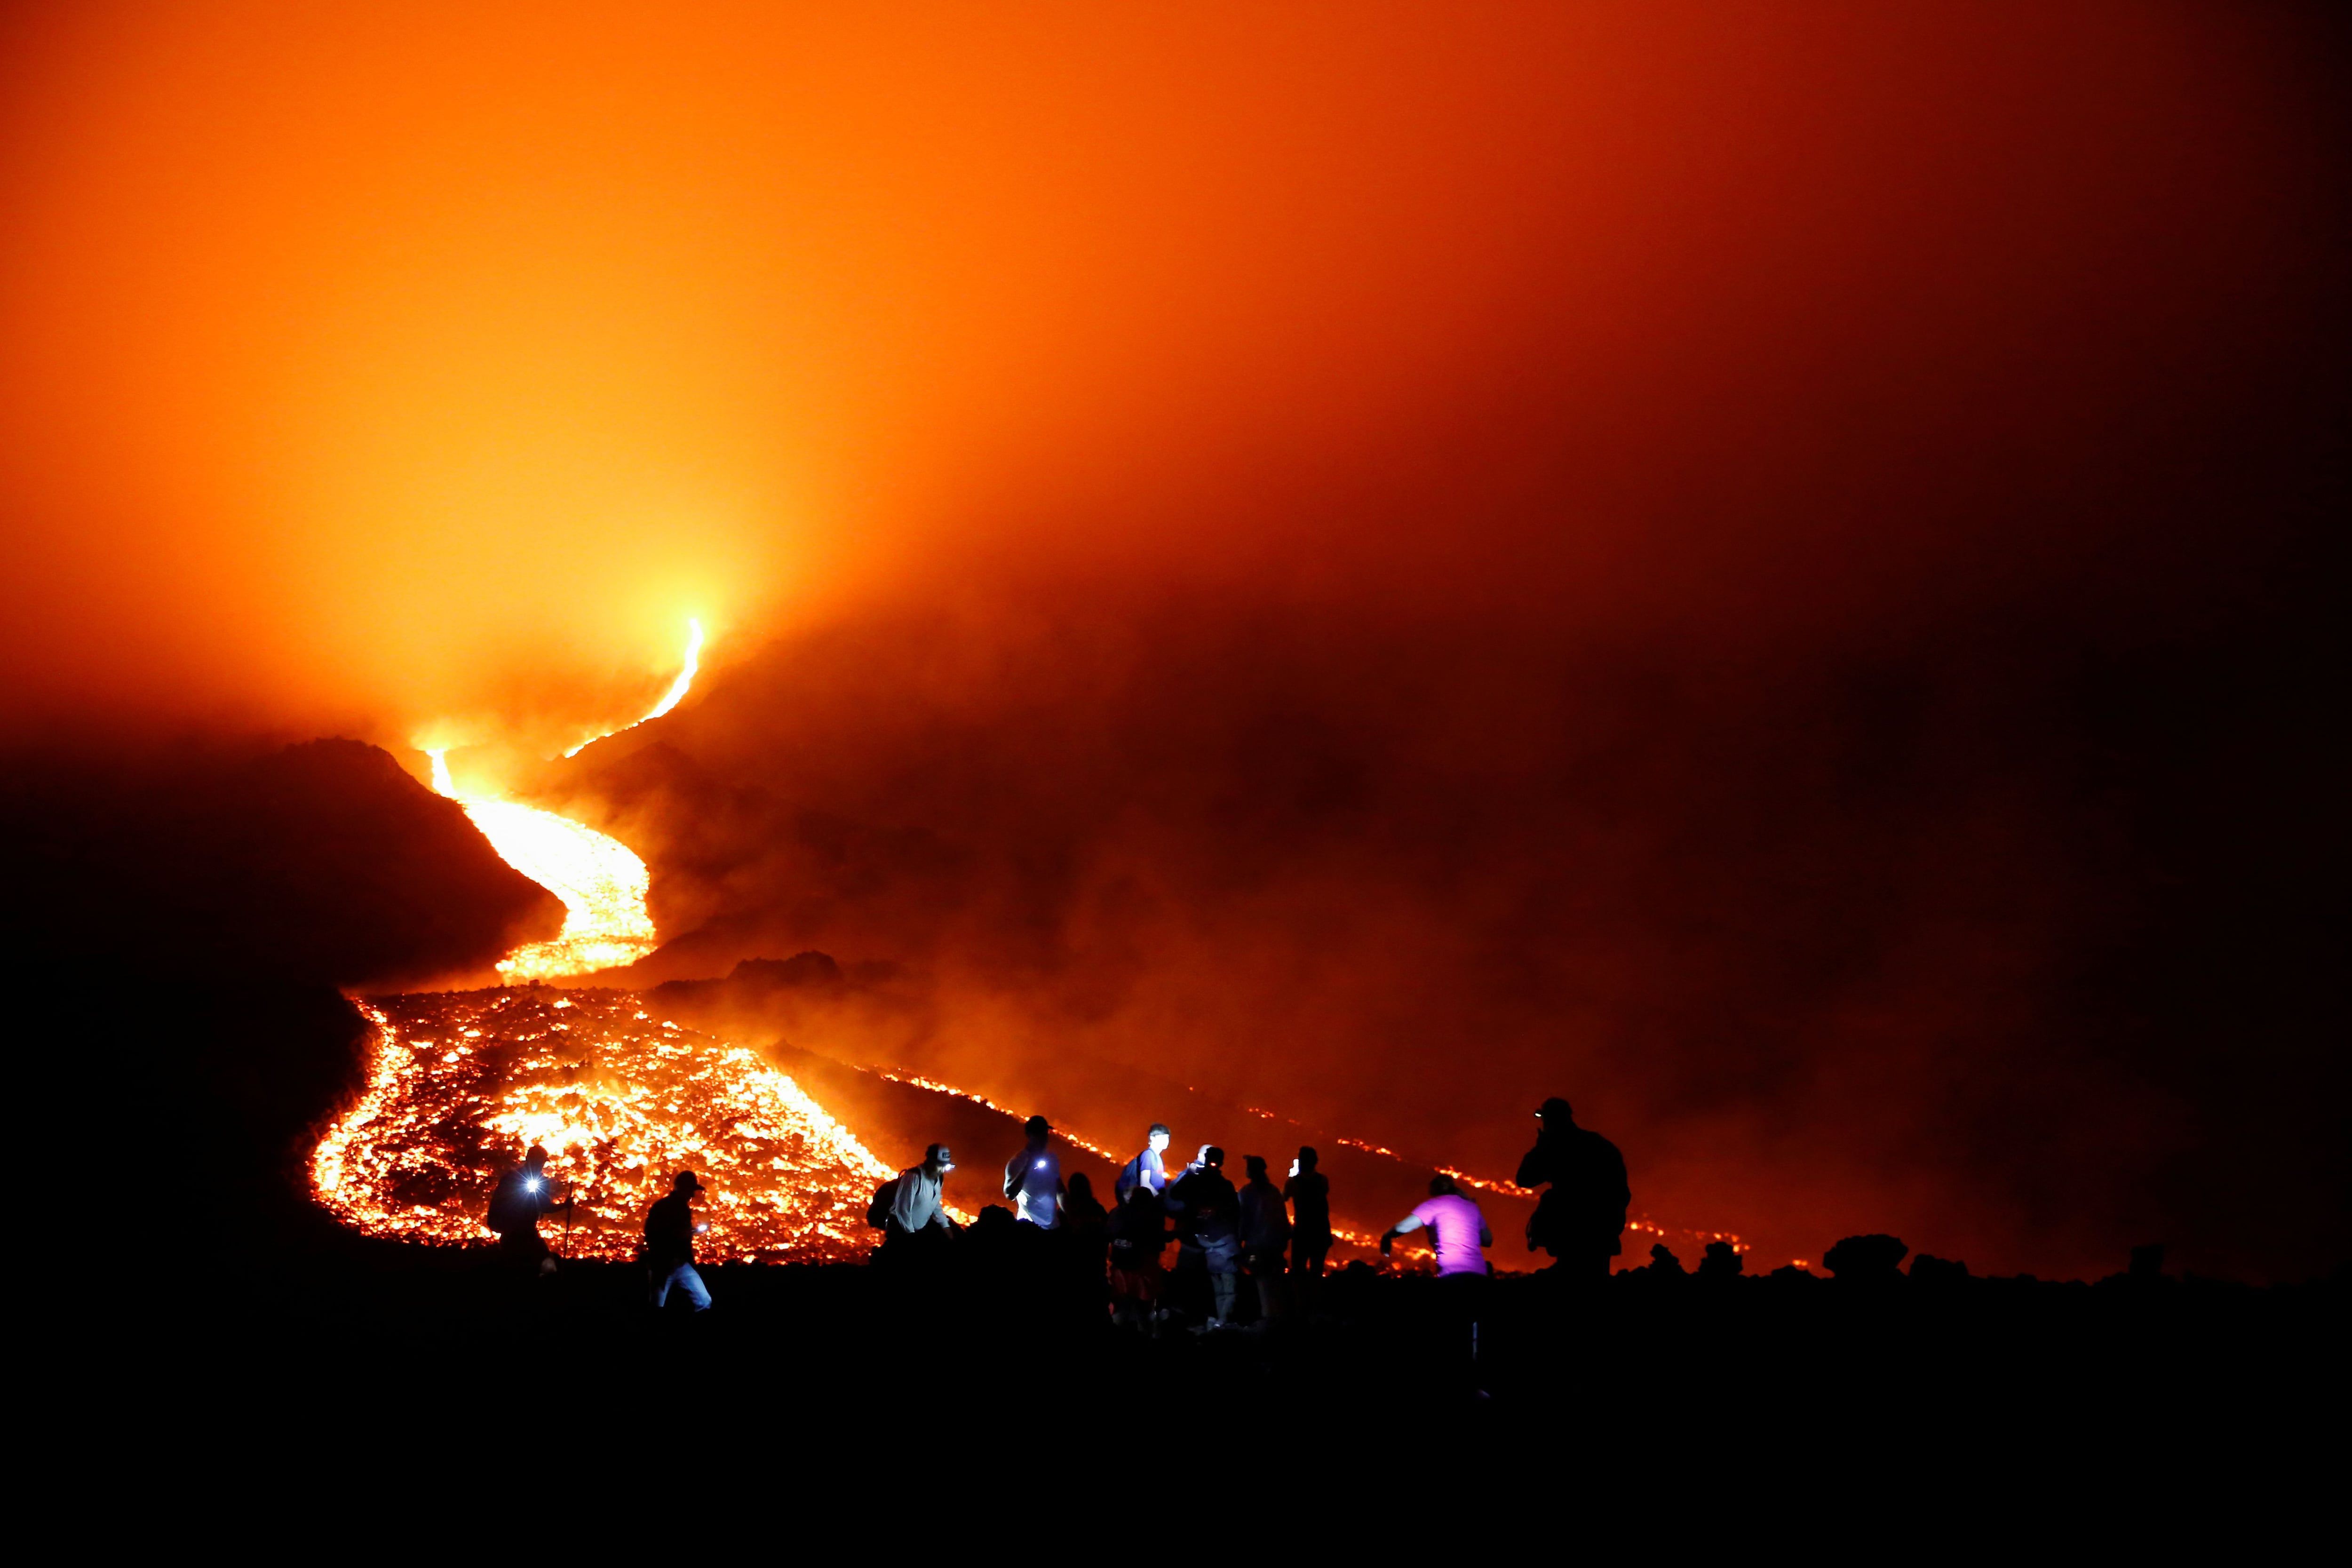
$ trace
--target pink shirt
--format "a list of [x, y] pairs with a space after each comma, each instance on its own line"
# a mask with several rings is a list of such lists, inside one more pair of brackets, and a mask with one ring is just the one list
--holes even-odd
[[1482, 1214], [1474, 1202], [1456, 1194], [1431, 1197], [1412, 1211], [1412, 1217], [1422, 1222], [1432, 1235], [1441, 1276], [1459, 1274], [1486, 1274], [1486, 1267], [1479, 1239], [1484, 1225]]

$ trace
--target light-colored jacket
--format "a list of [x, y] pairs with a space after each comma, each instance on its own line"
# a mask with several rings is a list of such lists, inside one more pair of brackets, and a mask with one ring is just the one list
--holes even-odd
[[951, 1224], [943, 1198], [943, 1178], [922, 1164], [900, 1172], [890, 1215], [899, 1228], [911, 1234], [933, 1225], [947, 1227]]

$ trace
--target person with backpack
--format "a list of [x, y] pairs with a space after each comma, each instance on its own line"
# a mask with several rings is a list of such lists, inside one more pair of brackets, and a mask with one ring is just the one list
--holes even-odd
[[1230, 1323], [1237, 1290], [1241, 1249], [1238, 1198], [1235, 1188], [1222, 1170], [1225, 1151], [1215, 1145], [1202, 1145], [1198, 1156], [1165, 1194], [1165, 1207], [1177, 1223], [1181, 1243], [1178, 1266], [1179, 1277], [1197, 1286], [1203, 1274], [1210, 1289], [1212, 1310], [1207, 1327], [1223, 1329]]
[[652, 1205], [645, 1227], [644, 1257], [648, 1269], [651, 1305], [657, 1310], [665, 1306], [673, 1285], [682, 1291], [697, 1313], [710, 1308], [711, 1297], [694, 1265], [694, 1236], [704, 1227], [693, 1219], [690, 1204], [705, 1189], [692, 1171], [682, 1171], [674, 1178], [672, 1193]]
[[549, 1155], [543, 1146], [532, 1145], [520, 1166], [506, 1173], [499, 1181], [489, 1203], [486, 1224], [498, 1236], [500, 1258], [520, 1275], [545, 1278], [556, 1272], [557, 1263], [538, 1230], [539, 1218], [554, 1205], [552, 1183], [544, 1171]]
[[934, 1143], [928, 1146], [923, 1163], [901, 1172], [876, 1194], [868, 1216], [868, 1224], [877, 1224], [884, 1232], [882, 1254], [885, 1258], [912, 1257], [919, 1250], [934, 1249], [957, 1229], [944, 1203], [943, 1178], [955, 1168], [950, 1145]]
[[1123, 1166], [1115, 1180], [1115, 1203], [1124, 1204], [1138, 1186], [1147, 1187], [1156, 1194], [1164, 1192], [1167, 1181], [1163, 1154], [1171, 1141], [1171, 1130], [1164, 1124], [1154, 1122], [1148, 1130], [1146, 1147]]
[[1556, 1260], [1546, 1272], [1577, 1283], [1606, 1282], [1613, 1258], [1621, 1255], [1631, 1199], [1626, 1165], [1620, 1150], [1608, 1138], [1577, 1124], [1570, 1101], [1555, 1096], [1546, 1100], [1536, 1113], [1540, 1124], [1538, 1139], [1521, 1162], [1513, 1184], [1529, 1189], [1549, 1184], [1526, 1226], [1527, 1248], [1549, 1252]]

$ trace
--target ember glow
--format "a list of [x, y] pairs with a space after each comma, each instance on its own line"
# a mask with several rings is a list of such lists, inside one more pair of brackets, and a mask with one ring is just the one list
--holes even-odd
[[[866, 1199], [893, 1172], [782, 1073], [750, 1050], [651, 1017], [625, 992], [558, 993], [537, 987], [380, 999], [364, 1008], [378, 1032], [368, 1089], [314, 1150], [310, 1175], [315, 1199], [345, 1223], [370, 1235], [416, 1242], [461, 1245], [490, 1239], [482, 1219], [496, 1179], [532, 1142], [545, 1146], [557, 1191], [572, 1198], [568, 1255], [613, 1260], [634, 1257], [646, 1210], [681, 1169], [696, 1170], [711, 1188], [700, 1211], [709, 1226], [698, 1247], [705, 1259], [842, 1261], [864, 1257], [871, 1237], [862, 1223]], [[562, 1240], [561, 1220], [541, 1226], [551, 1246]]]

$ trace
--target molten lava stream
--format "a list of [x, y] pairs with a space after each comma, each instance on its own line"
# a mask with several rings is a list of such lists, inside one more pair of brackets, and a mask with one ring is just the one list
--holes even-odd
[[[493, 795], [459, 790], [453, 782], [445, 748], [428, 748], [436, 791], [457, 801], [502, 859], [557, 896], [567, 914], [557, 939], [520, 948], [497, 964], [498, 973], [509, 982], [558, 979], [629, 964], [651, 953], [657, 942], [648, 906], [650, 877], [644, 860], [621, 841], [554, 813]], [[622, 729], [634, 729], [668, 713], [687, 695], [698, 670], [706, 637], [699, 620], [690, 619], [680, 672], [649, 710]], [[583, 741], [562, 753], [568, 758], [618, 731], [605, 731]]]
[[[850, 1261], [868, 1252], [864, 1208], [875, 1186], [895, 1173], [793, 1082], [750, 1050], [651, 1018], [625, 992], [561, 993], [538, 987], [383, 998], [364, 1007], [378, 1033], [369, 1087], [313, 1151], [310, 1173], [314, 1198], [345, 1223], [372, 1236], [454, 1245], [490, 1239], [482, 1219], [496, 1177], [534, 1142], [547, 1147], [557, 1192], [571, 1194], [569, 1254], [617, 1260], [635, 1256], [646, 1213], [679, 1169], [694, 1169], [709, 1184], [705, 1258]], [[542, 1227], [551, 1244], [562, 1244], [562, 1221]]]
[[445, 752], [433, 752], [436, 787], [457, 800], [502, 859], [554, 894], [565, 907], [565, 921], [556, 940], [520, 947], [497, 964], [498, 973], [508, 981], [551, 980], [632, 963], [652, 952], [657, 942], [648, 906], [651, 876], [643, 859], [618, 840], [550, 811], [492, 797], [461, 795], [450, 785]]

